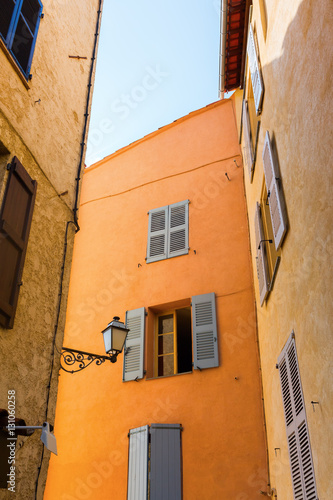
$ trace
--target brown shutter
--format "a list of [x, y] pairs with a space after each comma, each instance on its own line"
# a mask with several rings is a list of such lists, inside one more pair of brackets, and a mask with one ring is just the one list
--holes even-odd
[[37, 186], [37, 182], [32, 180], [18, 159], [14, 157], [10, 166], [10, 171], [0, 214], [0, 325], [6, 328], [12, 328], [13, 326], [25, 257], [28, 241], [34, 205]]

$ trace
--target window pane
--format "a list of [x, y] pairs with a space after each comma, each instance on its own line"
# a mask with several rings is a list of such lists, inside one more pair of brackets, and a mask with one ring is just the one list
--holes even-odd
[[172, 333], [164, 335], [160, 335], [158, 338], [158, 354], [160, 355], [174, 352], [174, 337], [173, 333]]
[[36, 0], [24, 0], [23, 3], [22, 10], [21, 8], [21, 13], [24, 17], [32, 33], [34, 33], [38, 18], [38, 15], [40, 7], [38, 1]]
[[12, 0], [1, 0], [0, 3], [0, 32], [4, 39], [6, 39], [8, 32], [9, 27], [12, 17], [15, 5], [15, 2]]
[[12, 47], [12, 51], [23, 70], [26, 71], [28, 66], [29, 58], [32, 46], [33, 38], [23, 19], [21, 15], [20, 16]]
[[161, 356], [158, 359], [158, 376], [173, 375], [174, 373], [174, 358], [173, 354], [169, 355]]
[[158, 333], [161, 334], [173, 332], [173, 314], [159, 317], [159, 324]]

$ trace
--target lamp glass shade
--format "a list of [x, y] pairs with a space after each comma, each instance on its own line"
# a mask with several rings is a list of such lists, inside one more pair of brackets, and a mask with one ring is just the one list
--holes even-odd
[[103, 333], [103, 336], [105, 347], [106, 354], [112, 351], [121, 352], [123, 348], [126, 338], [127, 334], [129, 330], [125, 326], [123, 323], [116, 320], [113, 320], [102, 333]]

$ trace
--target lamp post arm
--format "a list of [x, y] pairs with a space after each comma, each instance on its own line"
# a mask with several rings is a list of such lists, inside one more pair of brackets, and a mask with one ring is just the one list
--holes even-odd
[[[68, 373], [74, 373], [82, 370], [94, 362], [99, 366], [107, 360], [112, 362], [112, 363], [116, 362], [117, 358], [118, 352], [111, 352], [109, 356], [102, 355], [74, 349], [66, 347], [62, 347], [61, 354], [60, 363], [60, 367]], [[66, 367], [71, 367], [75, 369], [70, 370]]]

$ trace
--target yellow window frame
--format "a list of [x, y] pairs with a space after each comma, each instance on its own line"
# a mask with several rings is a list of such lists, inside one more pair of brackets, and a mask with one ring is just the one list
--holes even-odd
[[[170, 376], [168, 375], [158, 375], [158, 364], [159, 358], [173, 355], [174, 361], [173, 367], [174, 365], [173, 375], [178, 374], [178, 363], [177, 340], [177, 329], [176, 314], [176, 310], [171, 310], [158, 314], [155, 318], [155, 359], [154, 376], [157, 377]], [[172, 333], [173, 335], [173, 353], [161, 354], [158, 353], [158, 341], [160, 336], [168, 335]], [[159, 319], [165, 316], [169, 316], [172, 315], [173, 319], [173, 331], [160, 334], [159, 331]]]

